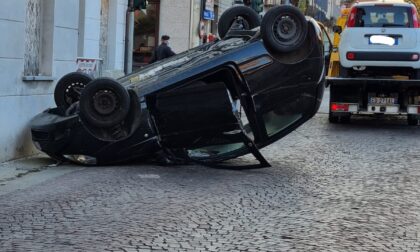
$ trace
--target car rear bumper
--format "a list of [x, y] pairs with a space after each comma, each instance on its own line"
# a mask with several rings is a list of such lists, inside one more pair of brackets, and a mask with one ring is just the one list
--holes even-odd
[[351, 60], [347, 59], [350, 61], [404, 61], [415, 62], [419, 61], [419, 53], [415, 52], [374, 52], [354, 51], [350, 51], [346, 53], [354, 55], [354, 59]]
[[[347, 51], [340, 51], [340, 63], [343, 67], [350, 68], [360, 66], [386, 67], [407, 67], [415, 69], [420, 69], [420, 53], [413, 51], [398, 52], [380, 51], [371, 52], [365, 51], [349, 50]], [[353, 59], [349, 60], [347, 57], [347, 53], [353, 53]]]

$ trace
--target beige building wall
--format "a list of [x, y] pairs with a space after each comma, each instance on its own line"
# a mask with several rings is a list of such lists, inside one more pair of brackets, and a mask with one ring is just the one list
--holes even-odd
[[190, 26], [191, 0], [161, 0], [160, 9], [160, 15], [159, 40], [162, 35], [168, 35], [171, 37], [170, 42], [170, 47], [177, 53], [184, 51], [189, 49], [190, 29], [189, 28]]
[[[210, 32], [212, 22], [201, 19], [201, 0], [161, 0], [160, 3], [159, 39], [164, 34], [171, 36], [170, 47], [177, 53], [181, 52], [200, 45], [201, 44], [201, 40], [199, 36], [199, 29], [200, 21], [204, 21], [206, 28], [206, 32]], [[232, 0], [216, 0], [214, 4], [218, 6], [218, 16], [220, 16], [226, 9], [232, 6]], [[217, 19], [215, 24], [217, 28]]]

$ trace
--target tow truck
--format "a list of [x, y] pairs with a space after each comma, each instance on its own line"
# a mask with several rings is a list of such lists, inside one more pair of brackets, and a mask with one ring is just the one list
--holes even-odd
[[[353, 76], [349, 75], [348, 72], [343, 73], [340, 57], [339, 47], [342, 33], [347, 27], [348, 20], [351, 15], [357, 15], [351, 7], [356, 3], [351, 3], [341, 10], [341, 15], [337, 20], [336, 24], [333, 28], [334, 33], [333, 44], [333, 49], [330, 56], [329, 67], [327, 77], [327, 84], [330, 88], [330, 97], [329, 120], [332, 123], [345, 123], [349, 122], [352, 115], [396, 115], [407, 116], [407, 121], [409, 125], [418, 125], [420, 117], [420, 79], [415, 75], [410, 72], [404, 71], [387, 74], [382, 72], [392, 68], [383, 68], [381, 73], [370, 73]], [[420, 6], [420, 0], [406, 1], [401, 0], [401, 2], [407, 2], [413, 4], [418, 11]], [[383, 5], [389, 4], [384, 0], [376, 2]], [[416, 11], [412, 18], [417, 20], [417, 11]], [[360, 69], [350, 69], [358, 74]], [[343, 57], [353, 56], [347, 53]], [[383, 32], [386, 28], [380, 28]], [[368, 35], [371, 36], [376, 35], [376, 33]], [[420, 40], [415, 43], [420, 44]]]

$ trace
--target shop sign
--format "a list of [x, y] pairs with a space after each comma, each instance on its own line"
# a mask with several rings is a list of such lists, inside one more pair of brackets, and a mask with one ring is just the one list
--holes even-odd
[[203, 19], [208, 20], [213, 20], [215, 19], [214, 8], [214, 0], [204, 0], [204, 4]]
[[91, 58], [86, 58], [78, 57], [76, 61], [77, 65], [77, 72], [82, 72], [92, 76], [98, 76], [99, 72], [98, 73], [99, 68], [99, 65], [101, 61], [101, 59]]

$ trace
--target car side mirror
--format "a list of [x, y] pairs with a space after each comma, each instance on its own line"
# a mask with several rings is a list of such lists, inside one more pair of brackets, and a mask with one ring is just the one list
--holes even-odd
[[341, 34], [342, 32], [342, 27], [337, 25], [334, 25], [333, 28], [333, 32], [336, 33]]

